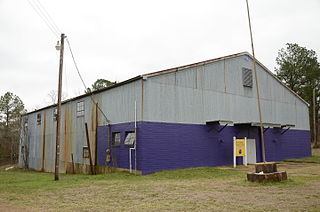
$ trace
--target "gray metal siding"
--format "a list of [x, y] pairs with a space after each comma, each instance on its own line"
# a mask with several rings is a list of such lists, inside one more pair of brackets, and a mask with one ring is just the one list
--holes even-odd
[[[89, 159], [83, 159], [83, 146], [87, 146], [85, 131], [85, 124], [87, 121], [93, 160], [94, 160], [96, 125], [96, 107], [93, 103], [90, 96], [82, 98], [63, 104], [61, 110], [61, 128], [60, 151], [60, 172], [66, 172], [67, 165], [71, 162], [71, 153], [74, 158], [74, 163], [85, 164], [89, 164]], [[28, 119], [29, 147], [29, 167], [38, 170], [42, 170], [42, 162], [44, 163], [43, 167], [45, 172], [53, 172], [55, 163], [56, 123], [53, 117], [55, 107], [51, 107], [35, 113], [29, 114], [23, 117]], [[141, 121], [141, 94], [141, 80], [129, 83], [94, 95], [93, 97], [112, 124], [130, 122], [134, 122], [134, 102], [137, 101], [137, 118]], [[83, 116], [77, 117], [77, 102], [84, 101], [85, 112]], [[103, 125], [107, 124], [106, 120], [102, 114], [98, 111], [98, 125]], [[41, 112], [41, 125], [37, 125], [37, 114]], [[22, 135], [20, 149], [27, 141]], [[20, 154], [19, 166], [23, 167], [23, 161]], [[43, 158], [43, 146], [45, 142], [45, 146], [44, 161]], [[44, 118], [46, 121], [46, 126], [44, 130]]]
[[[145, 81], [145, 90], [144, 115], [144, 120], [148, 121], [165, 122], [186, 123], [203, 124], [207, 121], [212, 120], [231, 120], [235, 122], [259, 122], [258, 115], [256, 92], [255, 79], [254, 75], [253, 88], [244, 87], [242, 81], [242, 68], [253, 69], [252, 64], [252, 60], [246, 56], [241, 56], [178, 71], [150, 77]], [[258, 65], [257, 68], [260, 86], [263, 122], [286, 124], [295, 124], [297, 129], [309, 129], [309, 125], [308, 108], [306, 104], [285, 87], [268, 72], [262, 67]]]

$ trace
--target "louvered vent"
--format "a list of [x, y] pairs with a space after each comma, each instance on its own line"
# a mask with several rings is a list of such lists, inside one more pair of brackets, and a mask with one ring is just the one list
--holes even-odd
[[253, 80], [252, 71], [251, 69], [243, 68], [242, 71], [243, 86], [252, 88], [253, 84]]

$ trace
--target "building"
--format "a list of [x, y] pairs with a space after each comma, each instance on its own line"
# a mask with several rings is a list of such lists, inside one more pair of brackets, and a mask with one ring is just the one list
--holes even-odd
[[[233, 161], [233, 137], [248, 137], [248, 162], [253, 163], [262, 161], [261, 142], [259, 136], [259, 123], [255, 81], [255, 77], [252, 71], [253, 63], [252, 56], [245, 52], [139, 76], [95, 92], [91, 95], [87, 94], [65, 101], [62, 105], [61, 124], [61, 138], [60, 173], [71, 172], [73, 166], [79, 172], [88, 172], [89, 159], [84, 123], [88, 124], [90, 144], [93, 162], [101, 171], [106, 165], [125, 169], [136, 169], [143, 174], [152, 173], [161, 170], [205, 166], [231, 165]], [[277, 161], [290, 158], [303, 158], [311, 155], [310, 133], [308, 109], [308, 104], [273, 75], [265, 66], [258, 62], [257, 67], [257, 72], [259, 80], [265, 140], [266, 161]], [[21, 167], [27, 166], [32, 169], [54, 172], [55, 136], [55, 104], [24, 115], [22, 119], [23, 129], [21, 133], [21, 139], [19, 163]], [[135, 152], [134, 146], [135, 134], [137, 140]]]

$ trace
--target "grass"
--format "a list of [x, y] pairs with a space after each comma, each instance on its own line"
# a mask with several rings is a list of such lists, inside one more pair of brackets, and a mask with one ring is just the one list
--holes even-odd
[[[320, 185], [320, 175], [317, 167], [307, 169], [312, 171], [306, 176], [292, 175], [287, 182], [273, 183], [253, 184], [246, 181], [246, 174], [238, 169], [230, 170], [208, 167], [195, 168], [167, 171], [161, 171], [153, 174], [142, 176], [136, 176], [125, 173], [117, 173], [101, 175], [72, 175], [60, 174], [60, 181], [53, 181], [53, 174], [29, 171], [24, 171], [16, 169], [8, 171], [0, 171], [0, 211], [5, 211], [9, 209], [24, 210], [24, 209], [45, 211], [124, 211], [188, 211], [192, 210], [199, 211], [241, 210], [252, 211], [266, 207], [271, 210], [288, 210], [320, 209], [320, 205], [312, 206], [313, 202], [319, 202], [320, 192], [316, 187]], [[291, 205], [292, 200], [300, 205]], [[308, 204], [303, 201], [308, 198]]]
[[109, 182], [115, 185], [127, 185], [144, 182], [171, 181], [175, 182], [181, 180], [185, 181], [197, 179], [200, 180], [211, 180], [211, 181], [230, 178], [239, 178], [244, 177], [245, 174], [234, 171], [221, 170], [217, 168], [202, 167], [198, 168], [184, 169], [172, 171], [161, 171], [153, 174], [142, 176], [136, 176], [125, 173], [115, 173], [103, 175], [74, 175], [60, 174], [60, 181], [53, 181], [53, 174], [40, 172], [16, 170], [8, 171], [0, 171], [0, 193], [5, 194], [19, 194], [28, 195], [37, 192], [53, 192], [59, 189], [68, 189], [76, 186], [79, 188], [89, 186], [99, 186]]
[[315, 163], [320, 164], [320, 155], [314, 155], [312, 156], [307, 158], [297, 159], [288, 159], [284, 161], [286, 162], [290, 162], [305, 163]]

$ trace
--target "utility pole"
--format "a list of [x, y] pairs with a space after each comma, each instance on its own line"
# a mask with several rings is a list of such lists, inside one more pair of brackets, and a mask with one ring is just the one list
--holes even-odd
[[57, 181], [59, 180], [59, 169], [60, 149], [60, 133], [61, 109], [61, 103], [62, 83], [62, 79], [63, 63], [64, 45], [64, 41], [65, 35], [61, 33], [60, 49], [58, 45], [56, 46], [58, 51], [59, 50], [60, 50], [60, 54], [59, 71], [58, 93], [57, 113], [56, 136], [56, 146], [55, 163], [55, 167], [54, 180]]
[[254, 49], [252, 32], [251, 25], [249, 7], [248, 0], [246, 0], [248, 17], [250, 33], [251, 41], [252, 52], [253, 58], [253, 66], [255, 78], [256, 85], [256, 89], [258, 106], [259, 117], [260, 127], [260, 133], [262, 157], [263, 162], [266, 162], [265, 149], [264, 135], [264, 131], [262, 119], [262, 115], [260, 97], [259, 86], [257, 74], [256, 67], [256, 61]]
[[316, 106], [316, 102], [315, 91], [315, 87], [313, 90], [313, 138], [314, 146], [317, 146], [317, 140], [316, 125], [316, 111], [315, 113], [316, 109], [315, 111]]

